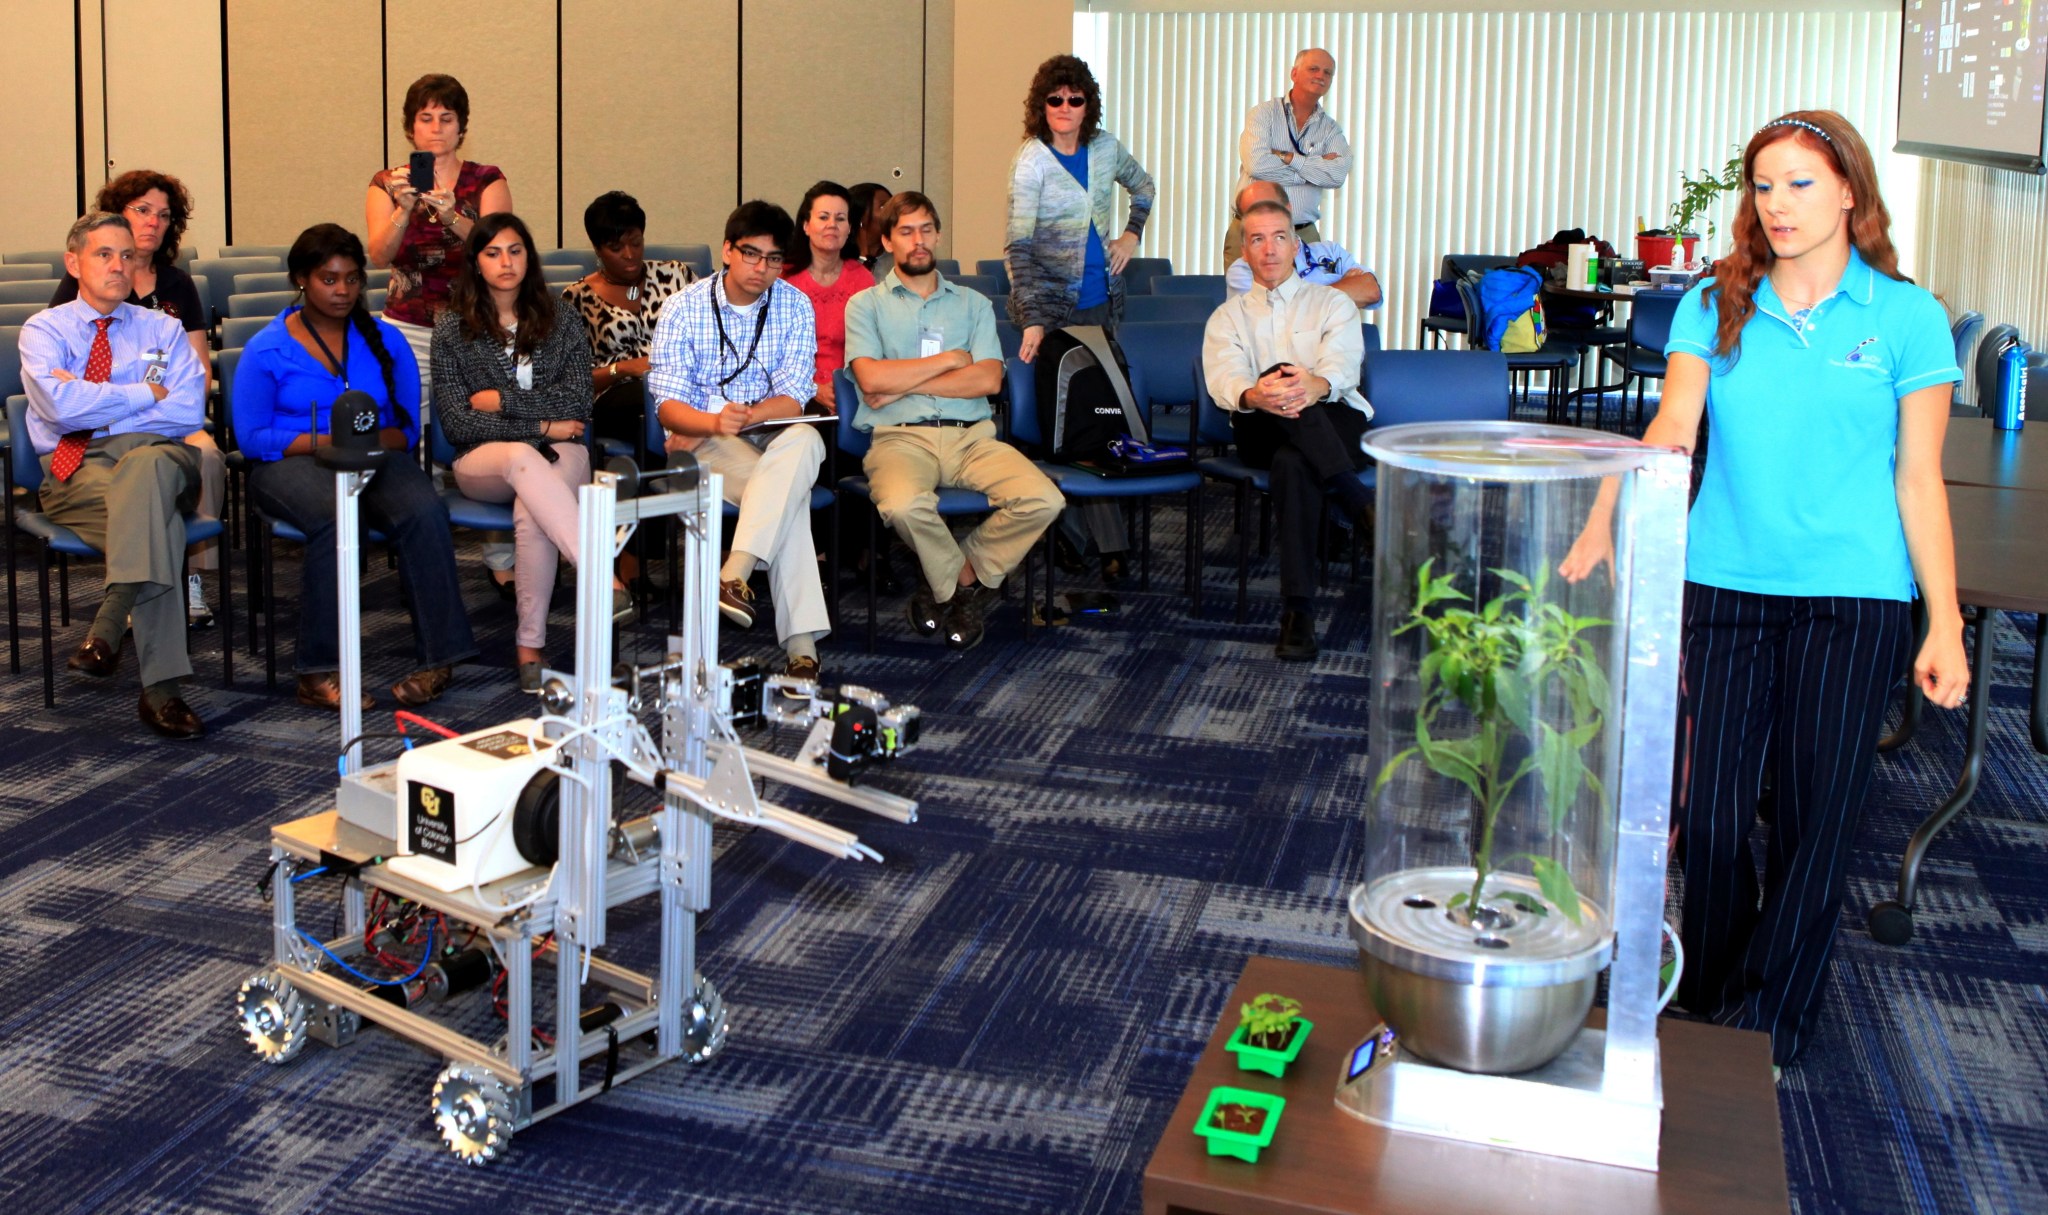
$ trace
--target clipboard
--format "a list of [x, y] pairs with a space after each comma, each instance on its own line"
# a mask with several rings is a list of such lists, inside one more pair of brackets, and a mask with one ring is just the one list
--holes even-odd
[[775, 418], [751, 423], [736, 433], [740, 435], [747, 435], [765, 432], [796, 424], [827, 424], [836, 426], [838, 419], [837, 414], [827, 413], [812, 413], [807, 411], [797, 415]]

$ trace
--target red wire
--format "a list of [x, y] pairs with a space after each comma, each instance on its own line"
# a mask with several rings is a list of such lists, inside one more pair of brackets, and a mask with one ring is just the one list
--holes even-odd
[[395, 710], [394, 715], [396, 727], [401, 734], [405, 733], [407, 721], [415, 723], [447, 739], [460, 737], [459, 733], [455, 731], [407, 710]]

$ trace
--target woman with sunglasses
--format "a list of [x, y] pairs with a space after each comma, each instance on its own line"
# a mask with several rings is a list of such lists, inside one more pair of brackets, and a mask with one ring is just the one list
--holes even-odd
[[[1010, 283], [1009, 318], [1021, 331], [1020, 359], [1031, 363], [1047, 331], [1070, 325], [1102, 326], [1113, 334], [1122, 319], [1125, 292], [1122, 273], [1135, 250], [1154, 203], [1155, 187], [1148, 173], [1111, 133], [1101, 129], [1101, 92], [1087, 64], [1073, 55], [1057, 55], [1039, 65], [1025, 103], [1024, 140], [1012, 164], [1005, 252]], [[1088, 502], [1081, 513], [1102, 557], [1105, 580], [1115, 583], [1122, 573], [1122, 555], [1128, 546], [1120, 505], [1106, 501]], [[1117, 185], [1129, 193], [1128, 217], [1122, 230], [1111, 240]]]
[[[249, 499], [269, 517], [290, 523], [306, 535], [296, 650], [297, 700], [311, 707], [337, 711], [340, 705], [334, 474], [317, 463], [313, 452], [329, 442], [331, 407], [345, 391], [366, 393], [378, 406], [381, 447], [398, 453], [417, 441], [421, 383], [412, 351], [394, 325], [373, 318], [363, 302], [367, 258], [361, 240], [337, 224], [310, 227], [297, 238], [286, 259], [290, 278], [301, 299], [250, 340], [238, 364], [233, 393], [237, 442], [249, 461]], [[390, 689], [401, 706], [418, 707], [440, 696], [451, 680], [454, 666], [477, 652], [461, 598], [447, 511], [428, 474], [412, 458], [387, 458], [359, 496], [364, 522], [387, 536], [396, 552], [413, 622], [416, 670]]]
[[[582, 321], [574, 311], [560, 305], [545, 282], [537, 251], [525, 222], [508, 212], [482, 215], [470, 232], [448, 307], [438, 317], [432, 346], [434, 408], [456, 455], [451, 468], [461, 493], [480, 502], [513, 503], [517, 670], [521, 690], [539, 691], [549, 610], [559, 557], [580, 563], [578, 487], [590, 480], [589, 447], [584, 437], [592, 406], [591, 351]], [[613, 611], [620, 614], [630, 605], [622, 583], [614, 578]]]
[[[135, 239], [136, 260], [130, 269], [131, 291], [128, 303], [177, 317], [204, 368], [212, 366], [208, 334], [210, 323], [192, 278], [176, 261], [192, 208], [190, 196], [178, 178], [150, 170], [132, 170], [103, 185], [95, 201], [95, 209], [125, 218]], [[201, 518], [218, 519], [225, 498], [226, 472], [224, 459], [212, 435], [203, 429], [186, 436], [185, 442], [200, 451], [201, 489], [195, 513]], [[212, 627], [215, 619], [204, 597], [202, 573], [217, 569], [218, 541], [210, 540], [192, 544], [188, 550], [187, 603], [189, 623], [196, 628]], [[52, 308], [77, 298], [77, 279], [66, 273], [52, 297]]]

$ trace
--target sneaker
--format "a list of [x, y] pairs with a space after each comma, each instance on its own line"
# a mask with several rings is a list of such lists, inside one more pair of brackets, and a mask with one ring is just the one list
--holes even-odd
[[940, 627], [940, 617], [942, 609], [929, 589], [921, 581], [909, 599], [907, 610], [908, 619], [916, 633], [921, 636], [930, 636], [938, 632]]
[[193, 629], [205, 629], [213, 627], [215, 623], [215, 617], [205, 599], [202, 576], [196, 574], [187, 574], [187, 585], [188, 622]]
[[810, 656], [801, 656], [788, 658], [783, 674], [788, 678], [806, 680], [816, 682], [821, 674], [821, 667], [818, 658]]
[[755, 596], [746, 581], [737, 579], [721, 581], [718, 602], [721, 613], [736, 626], [743, 628], [751, 628], [755, 622], [754, 604]]
[[961, 588], [945, 606], [944, 638], [947, 648], [958, 651], [965, 651], [979, 644], [983, 637], [987, 609], [999, 593], [978, 583]]

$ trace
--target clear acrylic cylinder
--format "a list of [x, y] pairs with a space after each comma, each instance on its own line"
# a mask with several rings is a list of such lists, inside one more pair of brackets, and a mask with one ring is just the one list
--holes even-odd
[[[1578, 429], [1511, 423], [1401, 425], [1371, 432], [1366, 445], [1378, 461], [1378, 513], [1366, 870], [1351, 898], [1352, 929], [1373, 1000], [1410, 1050], [1440, 1064], [1471, 1071], [1514, 1073], [1542, 1065], [1564, 1048], [1581, 1026], [1614, 945], [1621, 709], [1630, 587], [1629, 483], [1651, 449], [1629, 440]], [[1610, 478], [1615, 496], [1613, 549], [1590, 575], [1573, 582], [1559, 573]]]

